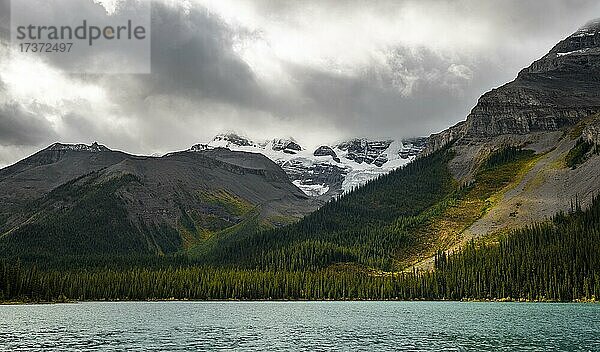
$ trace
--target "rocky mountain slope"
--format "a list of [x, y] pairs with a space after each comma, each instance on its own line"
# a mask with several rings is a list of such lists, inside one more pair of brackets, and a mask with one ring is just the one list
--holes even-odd
[[291, 138], [256, 142], [234, 133], [227, 133], [216, 136], [210, 143], [194, 145], [188, 151], [202, 151], [219, 148], [263, 154], [281, 166], [295, 185], [301, 189], [308, 195], [322, 200], [326, 200], [349, 191], [379, 176], [405, 165], [414, 159], [425, 147], [426, 138], [415, 138], [398, 141], [389, 139], [379, 140], [372, 140], [364, 138], [358, 138], [336, 144], [320, 146], [313, 150], [306, 149], [295, 140]]
[[[447, 165], [458, 184], [470, 186], [477, 183], [478, 174], [482, 164], [491, 153], [511, 146], [533, 151], [535, 156], [528, 162], [520, 166], [512, 181], [490, 196], [478, 216], [473, 218], [473, 222], [454, 229], [443, 247], [447, 249], [456, 249], [474, 238], [492, 238], [496, 235], [549, 218], [559, 212], [571, 212], [575, 206], [588, 207], [594, 196], [600, 193], [600, 157], [597, 152], [600, 139], [600, 101], [600, 21], [592, 21], [554, 47], [549, 53], [520, 72], [516, 80], [483, 95], [466, 120], [440, 133], [431, 136], [425, 153], [431, 153], [449, 144], [454, 155]], [[434, 261], [421, 256], [415, 259], [421, 266], [430, 268]]]
[[112, 150], [96, 144], [78, 145], [55, 144], [7, 168], [0, 170], [0, 250], [4, 255], [29, 254], [151, 253], [156, 254], [179, 251], [222, 231], [232, 231], [251, 222], [252, 227], [268, 227], [286, 224], [315, 209], [316, 204], [291, 183], [281, 168], [264, 156], [218, 148], [201, 152], [185, 152], [173, 153], [161, 158], [135, 156]]
[[[585, 118], [600, 111], [600, 21], [596, 20], [589, 23], [551, 49], [549, 53], [521, 71], [515, 80], [483, 95], [466, 120], [438, 134], [432, 135], [429, 139], [426, 152], [430, 152], [452, 142], [456, 149], [461, 151], [450, 166], [458, 179], [465, 181], [471, 176], [482, 154], [502, 144], [527, 144], [538, 152], [548, 151], [557, 145], [561, 136], [561, 132], [576, 125]], [[589, 126], [588, 134], [595, 130]]]
[[[581, 208], [587, 208], [600, 190], [600, 149], [598, 145], [600, 120], [600, 58], [598, 54], [600, 23], [592, 22], [560, 43], [541, 59], [522, 71], [514, 81], [485, 94], [463, 123], [430, 137], [424, 154], [406, 167], [395, 171], [328, 204], [291, 226], [245, 237], [228, 237], [216, 242], [209, 251], [214, 264], [240, 265], [255, 268], [276, 267], [290, 270], [331, 268], [389, 273], [433, 268], [436, 253], [462, 250], [470, 240], [493, 243], [511, 230], [546, 221], [560, 212], [569, 213]], [[357, 142], [319, 149], [319, 153], [331, 159], [335, 157], [385, 165], [381, 154], [365, 152], [364, 144]], [[390, 148], [388, 144], [374, 143], [375, 148]]]
[[554, 47], [549, 53], [520, 72], [515, 80], [483, 95], [466, 120], [447, 130], [430, 137], [428, 151], [435, 150], [450, 142], [461, 144], [476, 143], [480, 140], [501, 135], [525, 135], [530, 133], [555, 131], [567, 126], [572, 126], [582, 119], [600, 111], [600, 21], [596, 20], [589, 23]]

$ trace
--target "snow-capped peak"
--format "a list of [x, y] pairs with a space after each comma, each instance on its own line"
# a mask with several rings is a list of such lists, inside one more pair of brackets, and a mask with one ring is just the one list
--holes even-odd
[[227, 148], [234, 147], [232, 148], [239, 147], [258, 147], [260, 146], [248, 138], [232, 132], [216, 135], [211, 142], [206, 145], [213, 148], [220, 147]]
[[357, 138], [335, 144], [324, 144], [314, 149], [304, 149], [294, 138], [277, 138], [258, 143], [235, 133], [227, 133], [216, 136], [210, 143], [193, 145], [188, 152], [202, 152], [206, 150], [217, 148], [226, 148], [231, 150], [263, 154], [276, 163], [287, 173], [291, 181], [308, 195], [322, 197], [332, 197], [348, 191], [365, 183], [372, 179], [405, 165], [414, 159], [424, 147], [425, 138], [417, 138], [400, 141], [396, 141], [392, 139], [377, 139]]

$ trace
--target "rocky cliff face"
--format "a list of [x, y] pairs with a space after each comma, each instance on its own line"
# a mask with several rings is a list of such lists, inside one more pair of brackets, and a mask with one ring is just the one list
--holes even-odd
[[450, 142], [467, 144], [473, 141], [508, 134], [522, 135], [535, 132], [554, 131], [566, 126], [573, 125], [583, 118], [600, 111], [600, 21], [592, 21], [558, 44], [545, 56], [520, 72], [515, 80], [482, 96], [465, 121], [445, 131], [431, 136], [428, 151], [436, 150]]
[[586, 141], [592, 143], [596, 145], [600, 145], [600, 116], [598, 115], [587, 124], [582, 133], [582, 138]]
[[365, 139], [353, 139], [351, 140], [340, 144], [336, 147], [343, 151], [347, 152], [346, 158], [354, 161], [359, 164], [364, 163], [369, 164], [373, 164], [380, 167], [384, 165], [388, 160], [387, 156], [384, 152], [389, 148], [393, 141], [394, 140], [372, 141]]
[[331, 147], [327, 146], [321, 146], [315, 150], [313, 154], [313, 156], [331, 156], [335, 162], [340, 162], [340, 160], [337, 155], [337, 154]]
[[281, 151], [288, 154], [295, 154], [300, 151], [302, 151], [302, 148], [295, 140], [291, 139], [274, 139], [271, 144], [271, 149], [275, 151]]

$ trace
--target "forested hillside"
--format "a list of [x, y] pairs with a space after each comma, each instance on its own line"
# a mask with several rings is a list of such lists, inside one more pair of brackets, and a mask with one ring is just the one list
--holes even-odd
[[435, 272], [382, 274], [359, 272], [345, 268], [332, 268], [313, 271], [245, 270], [198, 266], [177, 260], [165, 261], [164, 266], [146, 265], [141, 261], [128, 267], [106, 262], [104, 267], [64, 270], [50, 269], [0, 260], [0, 300], [28, 301], [75, 300], [204, 299], [501, 299], [545, 300], [566, 301], [583, 299], [592, 300], [600, 296], [600, 198], [596, 198], [590, 210], [558, 215], [550, 222], [531, 226], [514, 232], [494, 244], [481, 245], [472, 243], [456, 254], [448, 255], [440, 253], [436, 259]]
[[436, 285], [444, 289], [437, 292], [436, 296], [452, 299], [509, 297], [536, 300], [548, 299], [561, 301], [583, 298], [591, 299], [600, 297], [600, 198], [596, 198], [591, 208], [583, 213], [575, 203], [574, 214], [559, 214], [550, 222], [531, 225], [507, 235], [497, 243], [479, 246], [472, 243], [462, 251], [450, 256], [440, 254], [436, 259], [436, 273], [428, 276], [437, 278]]
[[280, 229], [258, 232], [251, 231], [242, 234], [238, 231], [235, 236], [217, 237], [192, 251], [198, 260], [215, 265], [226, 265], [250, 268], [285, 270], [312, 270], [321, 269], [335, 263], [356, 263], [365, 267], [392, 270], [394, 258], [403, 250], [415, 246], [417, 239], [411, 235], [411, 230], [423, 224], [429, 216], [424, 212], [446, 198], [456, 188], [445, 164], [452, 155], [445, 149], [420, 159], [401, 169], [397, 170], [329, 203], [297, 223]]
[[160, 257], [96, 255], [2, 260], [0, 264], [0, 300], [32, 301], [130, 299], [479, 299], [573, 300], [597, 298], [600, 292], [600, 199], [596, 199], [590, 210], [582, 211], [575, 202], [572, 214], [559, 214], [552, 221], [533, 225], [506, 235], [494, 242], [472, 242], [455, 254], [437, 253], [434, 271], [398, 271], [398, 257], [428, 237], [422, 235], [440, 224], [460, 226], [447, 218], [453, 215], [467, 222], [471, 213], [485, 211], [493, 194], [517, 177], [519, 171], [537, 157], [529, 151], [508, 147], [490, 154], [481, 167], [474, 182], [459, 187], [448, 174], [447, 161], [452, 155], [448, 149], [441, 150], [330, 203], [296, 224], [278, 230], [256, 231], [254, 226], [237, 230], [236, 235], [223, 233], [209, 240], [206, 246], [195, 248], [192, 256], [181, 254]]
[[536, 157], [532, 152], [509, 146], [491, 154], [472, 183], [460, 186], [453, 180], [447, 168], [448, 159], [452, 158], [452, 152], [447, 148], [417, 160], [406, 167], [369, 183], [365, 186], [330, 203], [295, 224], [283, 228], [259, 232], [247, 232], [241, 235], [217, 237], [194, 250], [195, 257], [206, 264], [268, 270], [320, 270], [334, 264], [350, 264], [362, 270], [398, 271], [410, 266], [411, 256], [415, 253], [435, 253], [436, 246], [443, 248], [457, 241], [461, 231], [485, 212], [493, 202], [490, 198], [516, 179], [521, 171]]

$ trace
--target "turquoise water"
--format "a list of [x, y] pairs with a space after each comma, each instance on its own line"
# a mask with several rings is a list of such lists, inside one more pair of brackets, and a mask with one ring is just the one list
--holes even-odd
[[600, 305], [590, 304], [461, 303], [454, 302], [159, 302], [155, 303], [94, 303], [18, 306], [0, 306], [0, 351], [194, 351], [217, 350], [261, 351], [385, 351], [389, 350], [408, 351], [600, 351]]

